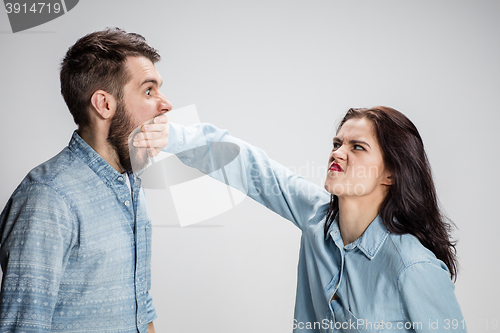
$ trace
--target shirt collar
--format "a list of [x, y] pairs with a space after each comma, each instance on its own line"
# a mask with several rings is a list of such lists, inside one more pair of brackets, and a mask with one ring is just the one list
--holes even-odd
[[357, 247], [370, 260], [374, 258], [389, 234], [379, 214], [370, 224], [363, 234], [357, 239], [351, 243], [344, 246], [340, 233], [338, 222], [338, 213], [330, 229], [330, 234], [336, 245], [341, 249], [343, 248], [347, 251], [355, 249]]
[[90, 146], [80, 137], [76, 130], [75, 130], [70, 141], [68, 145], [69, 149], [79, 158], [84, 161], [84, 163], [100, 177], [103, 181], [109, 185], [113, 184], [118, 180], [124, 177], [115, 169]]

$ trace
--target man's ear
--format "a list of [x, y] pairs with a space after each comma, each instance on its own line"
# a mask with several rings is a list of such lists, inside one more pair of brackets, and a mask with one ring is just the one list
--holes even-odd
[[112, 118], [116, 110], [117, 102], [115, 97], [109, 93], [103, 90], [96, 90], [91, 97], [91, 103], [93, 107], [101, 118], [106, 120]]

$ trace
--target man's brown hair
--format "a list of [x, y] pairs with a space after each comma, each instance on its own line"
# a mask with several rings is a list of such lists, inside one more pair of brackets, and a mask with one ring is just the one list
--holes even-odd
[[118, 28], [108, 28], [108, 29], [91, 33], [81, 38], [72, 46], [68, 50], [62, 62], [60, 74], [61, 93], [77, 125], [81, 128], [88, 126], [90, 119], [88, 112], [91, 102], [91, 97], [94, 92], [101, 89], [115, 96], [118, 100], [122, 99], [123, 87], [131, 79], [125, 67], [125, 61], [128, 56], [143, 56], [155, 63], [160, 60], [160, 56], [156, 50], [148, 45], [144, 37], [135, 33], [128, 33]]

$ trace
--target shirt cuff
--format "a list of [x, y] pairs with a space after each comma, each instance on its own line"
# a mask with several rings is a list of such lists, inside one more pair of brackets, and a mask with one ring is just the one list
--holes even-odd
[[146, 298], [147, 306], [146, 304], [147, 309], [147, 313], [148, 323], [149, 323], [155, 320], [157, 317], [156, 311], [152, 301], [152, 297], [148, 292], [147, 300]]

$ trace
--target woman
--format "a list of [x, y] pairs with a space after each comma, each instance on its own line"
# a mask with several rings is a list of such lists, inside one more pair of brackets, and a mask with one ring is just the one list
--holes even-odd
[[[325, 191], [301, 178], [267, 157], [263, 151], [231, 136], [227, 132], [206, 124], [198, 124], [187, 128], [171, 123], [168, 146], [164, 150], [174, 153], [186, 164], [194, 167], [245, 192], [249, 196], [296, 224], [302, 231], [294, 325], [294, 332], [378, 332], [382, 331], [419, 332], [467, 331], [455, 294], [452, 279], [456, 277], [457, 267], [454, 244], [450, 239], [450, 226], [440, 213], [429, 165], [420, 135], [411, 121], [400, 112], [386, 107], [376, 107], [369, 109], [350, 109], [340, 123], [329, 159]], [[209, 142], [235, 142], [240, 148], [238, 157], [220, 170], [213, 170], [213, 161], [229, 159], [213, 153], [205, 159], [197, 148]], [[136, 145], [140, 147], [143, 142], [139, 140]]]

